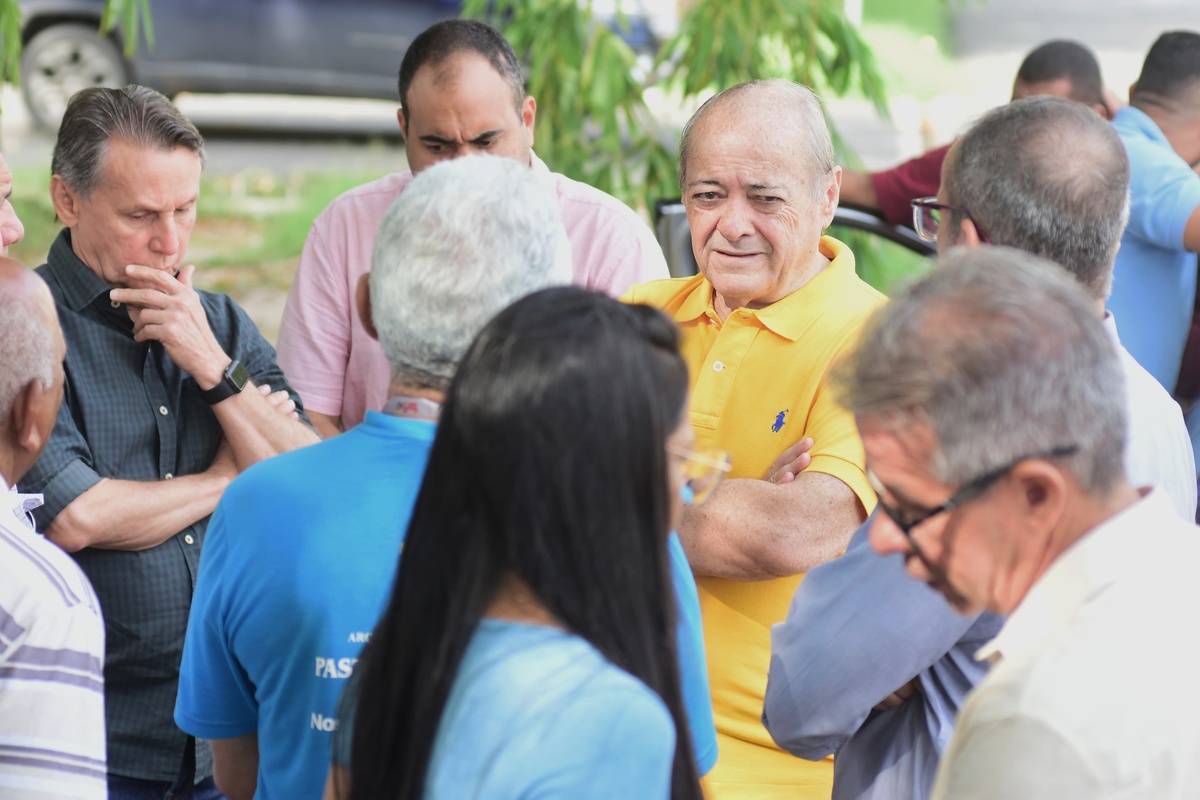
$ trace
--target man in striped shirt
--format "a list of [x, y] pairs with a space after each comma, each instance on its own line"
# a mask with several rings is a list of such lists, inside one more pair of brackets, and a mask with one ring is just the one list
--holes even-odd
[[[104, 628], [97, 599], [87, 578], [69, 556], [34, 531], [29, 510], [41, 504], [41, 495], [20, 495], [13, 487], [38, 458], [52, 430], [63, 395], [65, 344], [49, 290], [34, 272], [5, 257], [0, 257], [0, 392], [0, 799], [106, 798], [106, 758], [103, 681]], [[20, 225], [5, 199], [0, 210], [1, 252], [6, 251], [13, 230], [20, 238]], [[0, 181], [9, 174], [0, 158]]]

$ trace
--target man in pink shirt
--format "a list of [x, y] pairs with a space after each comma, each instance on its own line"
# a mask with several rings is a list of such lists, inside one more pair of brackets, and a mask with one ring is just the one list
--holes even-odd
[[[557, 202], [571, 246], [574, 283], [619, 296], [632, 284], [669, 276], [665, 259], [651, 231], [633, 211], [606, 193], [553, 172], [532, 152], [537, 101], [525, 94], [521, 64], [508, 42], [493, 28], [477, 21], [449, 20], [431, 26], [414, 40], [402, 60], [399, 77], [401, 107], [397, 115], [411, 170], [358, 187], [337, 198], [317, 218], [311, 230], [285, 308], [278, 343], [278, 362], [299, 394], [314, 425], [326, 437], [361, 423], [367, 409], [380, 407], [385, 403], [391, 369], [378, 342], [369, 336], [357, 312], [356, 294], [369, 269], [376, 230], [390, 205], [419, 171], [437, 162], [472, 153], [487, 153], [528, 163]], [[486, 228], [476, 235], [489, 237]]]

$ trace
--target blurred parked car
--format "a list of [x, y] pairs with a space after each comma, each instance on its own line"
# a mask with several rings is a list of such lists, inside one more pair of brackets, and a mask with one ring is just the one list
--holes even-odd
[[[105, 0], [18, 0], [23, 14], [21, 80], [23, 98], [37, 126], [56, 130], [70, 95], [88, 86], [118, 86], [135, 81], [172, 96], [181, 92], [294, 94], [397, 99], [397, 70], [402, 57], [412, 39], [435, 21], [458, 16], [460, 0], [153, 0], [151, 5], [155, 48], [140, 43], [132, 59], [124, 58], [121, 37], [97, 32]], [[624, 0], [597, 14], [602, 19], [622, 8], [627, 25], [610, 23], [635, 48], [654, 49], [656, 42], [649, 17], [637, 12], [638, 0]]]

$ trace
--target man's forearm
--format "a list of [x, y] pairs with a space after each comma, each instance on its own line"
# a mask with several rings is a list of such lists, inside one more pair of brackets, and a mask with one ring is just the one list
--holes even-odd
[[214, 411], [234, 454], [239, 472], [266, 458], [320, 441], [319, 435], [302, 422], [279, 412], [257, 389], [251, 382], [239, 393], [213, 406]]
[[103, 479], [67, 505], [48, 527], [47, 537], [69, 553], [88, 547], [122, 550], [143, 550], [156, 546], [190, 525], [212, 513], [222, 493], [232, 478], [232, 471], [210, 470], [203, 473], [155, 482]]
[[777, 485], [764, 480], [741, 479], [728, 481], [703, 506], [687, 507], [679, 533], [693, 571], [697, 574], [744, 581], [765, 580], [803, 573], [813, 566], [834, 558], [845, 549], [852, 534], [865, 517], [863, 507], [852, 490], [840, 480], [824, 473], [804, 472], [791, 483]]

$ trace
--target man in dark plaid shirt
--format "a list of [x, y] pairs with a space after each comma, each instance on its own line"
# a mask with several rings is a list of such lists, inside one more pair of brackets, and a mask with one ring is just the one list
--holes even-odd
[[53, 156], [51, 198], [64, 227], [39, 271], [55, 298], [68, 346], [65, 398], [49, 446], [21, 484], [22, 491], [44, 492], [46, 503], [36, 514], [40, 530], [75, 557], [95, 586], [106, 622], [106, 711], [110, 798], [219, 798], [211, 778], [211, 751], [179, 730], [172, 721], [184, 635], [206, 524], [225, 486], [241, 470], [268, 456], [318, 441], [275, 361], [275, 353], [244, 312], [229, 297], [193, 289], [194, 267], [183, 262], [196, 211], [204, 153], [202, 137], [165, 97], [142, 86], [87, 90], [74, 95], [64, 117]]

